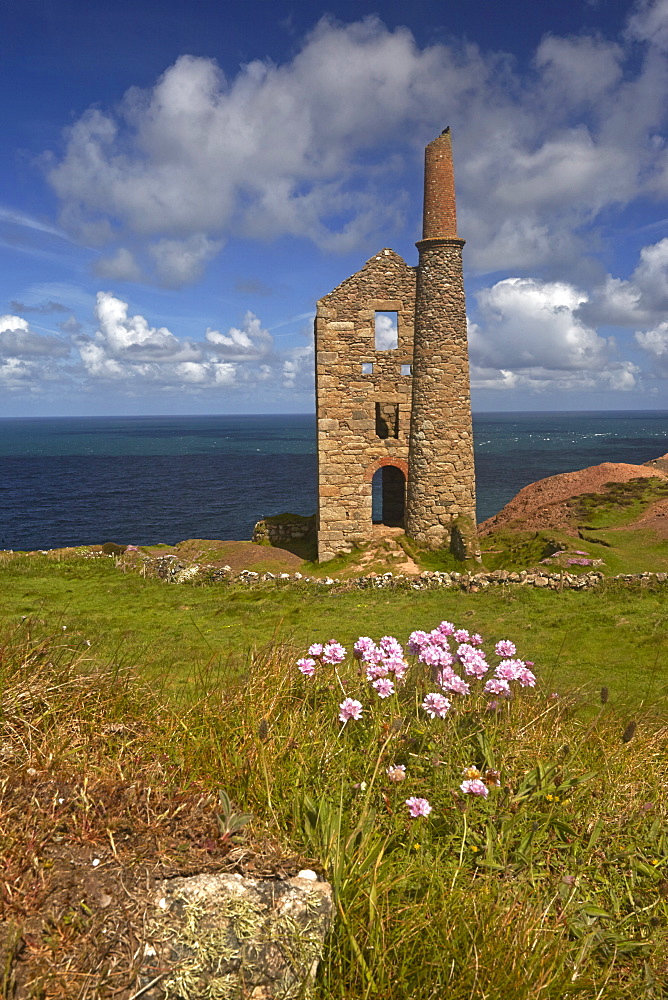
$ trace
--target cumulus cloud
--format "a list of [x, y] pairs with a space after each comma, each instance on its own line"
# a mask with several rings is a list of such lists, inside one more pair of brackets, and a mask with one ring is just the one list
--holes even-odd
[[40, 334], [30, 329], [29, 323], [23, 318], [13, 315], [0, 316], [0, 357], [11, 359], [38, 357], [45, 357], [58, 358], [67, 356], [70, 352], [69, 345], [57, 336]]
[[183, 240], [164, 239], [149, 247], [149, 252], [153, 258], [159, 280], [168, 287], [179, 287], [193, 282], [201, 276], [205, 266], [222, 248], [223, 241], [209, 239], [201, 232]]
[[469, 240], [468, 263], [480, 270], [512, 270], [565, 261], [586, 251], [582, 232], [610, 208], [626, 205], [638, 197], [668, 194], [668, 153], [664, 139], [668, 63], [661, 47], [667, 24], [666, 0], [653, 0], [637, 7], [626, 37], [615, 43], [596, 37], [544, 38], [529, 69], [520, 71], [507, 56], [456, 43], [419, 46], [407, 28], [389, 29], [376, 17], [345, 25], [324, 18], [288, 63], [253, 60], [228, 79], [212, 59], [183, 55], [148, 89], [131, 88], [115, 110], [90, 109], [68, 130], [65, 152], [48, 176], [62, 203], [62, 222], [73, 231], [103, 225], [144, 242], [160, 281], [177, 285], [196, 279], [227, 235], [303, 237], [326, 249], [351, 250], [403, 223], [407, 190], [413, 190], [421, 146], [451, 122], [455, 137], [461, 232]]
[[282, 378], [283, 386], [288, 389], [300, 388], [304, 391], [311, 391], [314, 383], [314, 346], [312, 342], [306, 345], [291, 350], [283, 363], [282, 370]]
[[70, 311], [68, 307], [59, 302], [51, 300], [44, 302], [39, 305], [29, 305], [15, 300], [10, 302], [10, 308], [16, 313], [32, 313], [44, 315], [54, 313], [66, 313]]
[[590, 300], [582, 306], [580, 313], [585, 320], [597, 324], [615, 325], [625, 327], [660, 322], [668, 311], [668, 238], [641, 249], [639, 262], [629, 279], [622, 279], [608, 275], [603, 283], [593, 290]]
[[549, 282], [523, 278], [508, 278], [478, 293], [482, 323], [468, 326], [474, 387], [515, 389], [523, 387], [538, 391], [547, 388], [566, 390], [602, 388], [625, 390], [636, 387], [639, 368], [632, 362], [618, 359], [615, 339], [602, 337], [579, 317], [578, 312], [588, 299], [586, 293], [565, 282]]
[[39, 380], [35, 378], [35, 366], [29, 362], [16, 358], [0, 359], [0, 384], [4, 389], [26, 391], [39, 391], [40, 386]]
[[142, 315], [128, 316], [128, 304], [108, 292], [98, 292], [95, 312], [99, 328], [95, 338], [96, 344], [111, 356], [122, 357], [135, 362], [169, 360], [173, 362], [191, 360], [200, 358], [200, 350], [186, 340], [182, 341], [165, 327], [156, 328], [150, 326]]
[[83, 370], [89, 386], [103, 382], [120, 392], [133, 394], [172, 391], [194, 394], [205, 392], [230, 391], [251, 392], [256, 385], [263, 384], [267, 391], [312, 392], [313, 342], [280, 353], [275, 350], [273, 337], [254, 313], [247, 311], [239, 327], [232, 326], [224, 332], [209, 328], [200, 342], [178, 337], [166, 327], [155, 327], [141, 314], [130, 315], [129, 304], [110, 292], [98, 292], [95, 313], [98, 330], [93, 337], [79, 335], [76, 340]]
[[398, 342], [398, 332], [396, 314], [390, 313], [377, 313], [375, 321], [375, 344], [377, 350], [385, 350], [396, 349]]
[[246, 311], [241, 328], [230, 327], [225, 335], [217, 330], [208, 328], [205, 335], [206, 341], [217, 354], [229, 360], [258, 360], [263, 358], [273, 350], [273, 338], [269, 332], [263, 328], [259, 319], [252, 311]]
[[142, 272], [132, 253], [128, 249], [120, 247], [116, 252], [108, 257], [101, 257], [93, 264], [93, 272], [99, 277], [117, 280], [137, 282], [142, 279]]
[[635, 339], [640, 348], [648, 355], [651, 362], [653, 374], [662, 378], [668, 377], [668, 321], [662, 321], [653, 328], [645, 331], [636, 331]]

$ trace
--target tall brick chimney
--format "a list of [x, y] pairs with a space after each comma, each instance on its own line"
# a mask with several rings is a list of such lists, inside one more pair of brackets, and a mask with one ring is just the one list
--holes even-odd
[[460, 558], [480, 558], [476, 530], [475, 483], [465, 300], [463, 281], [462, 250], [465, 242], [457, 236], [455, 189], [450, 129], [448, 128], [425, 148], [423, 238], [417, 245], [419, 256], [416, 299], [412, 397], [406, 513], [406, 534], [429, 548], [449, 548]]

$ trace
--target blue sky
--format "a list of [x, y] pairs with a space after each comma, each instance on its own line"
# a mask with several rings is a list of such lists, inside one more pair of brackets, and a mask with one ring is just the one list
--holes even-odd
[[0, 151], [0, 416], [93, 414], [298, 412], [312, 410], [312, 318], [315, 301], [387, 245], [415, 264], [420, 233], [423, 146], [449, 124], [453, 131], [460, 234], [464, 239], [474, 409], [485, 410], [668, 408], [668, 0], [517, 0], [513, 3], [488, 0], [318, 4], [251, 0], [242, 5], [210, 0], [102, 3], [97, 0], [24, 0], [0, 12], [0, 67], [5, 129]]

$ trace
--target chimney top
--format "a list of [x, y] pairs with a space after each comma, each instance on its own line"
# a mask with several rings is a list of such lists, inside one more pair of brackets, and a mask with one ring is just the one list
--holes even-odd
[[423, 240], [446, 239], [457, 239], [456, 206], [450, 129], [449, 125], [443, 132], [429, 143], [425, 150], [424, 201], [423, 224]]

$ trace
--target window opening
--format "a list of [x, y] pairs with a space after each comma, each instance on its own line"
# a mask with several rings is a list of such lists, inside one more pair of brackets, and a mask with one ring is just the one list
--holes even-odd
[[373, 374], [373, 367], [374, 369], [373, 363], [362, 363], [361, 367], [362, 369], [362, 374]]
[[381, 439], [394, 438], [398, 438], [399, 434], [399, 404], [391, 403], [376, 402], [375, 407], [375, 414], [376, 436]]
[[401, 364], [401, 376], [412, 376], [412, 364]]
[[387, 465], [377, 470], [372, 481], [372, 517], [373, 523], [394, 527], [404, 527], [406, 481], [403, 472], [398, 467]]
[[375, 311], [375, 349], [378, 351], [397, 350], [398, 346], [398, 312]]

